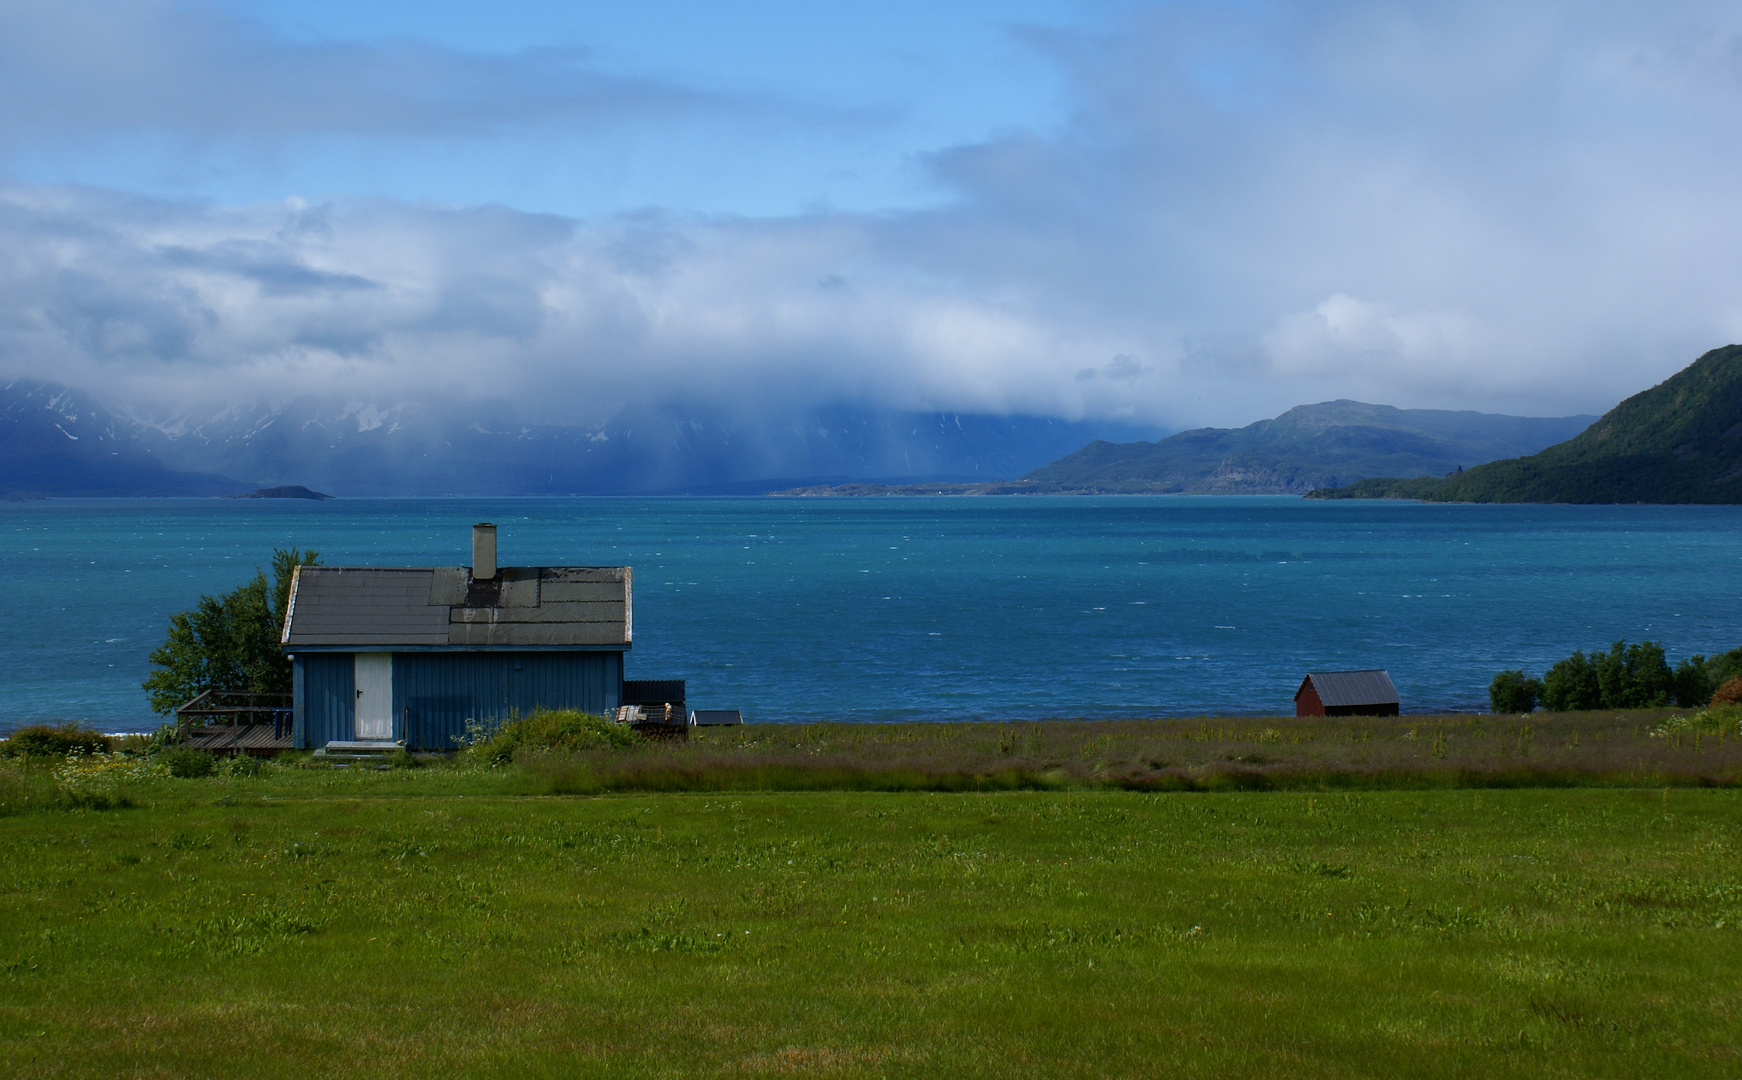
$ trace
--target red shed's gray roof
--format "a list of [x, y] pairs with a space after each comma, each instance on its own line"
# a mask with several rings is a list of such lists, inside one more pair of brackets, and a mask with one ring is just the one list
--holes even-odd
[[281, 639], [285, 648], [487, 647], [628, 646], [632, 637], [631, 569], [627, 567], [503, 567], [492, 581], [473, 580], [467, 567], [407, 568], [371, 568], [304, 566], [295, 573]]
[[1387, 671], [1377, 669], [1369, 670], [1307, 673], [1302, 686], [1303, 691], [1307, 681], [1311, 682], [1322, 704], [1328, 707], [1387, 704], [1399, 703], [1400, 697]]

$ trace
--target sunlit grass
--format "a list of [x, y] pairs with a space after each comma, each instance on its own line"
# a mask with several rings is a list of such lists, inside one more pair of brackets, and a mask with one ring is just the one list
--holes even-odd
[[270, 770], [258, 778], [130, 779], [131, 809], [22, 809], [0, 823], [0, 1056], [17, 1076], [546, 1076], [819, 1075], [859, 1076], [1732, 1076], [1741, 1053], [1742, 793], [1696, 789], [1163, 793], [1106, 790], [920, 793], [525, 795], [547, 781], [527, 770], [424, 769], [389, 772]]

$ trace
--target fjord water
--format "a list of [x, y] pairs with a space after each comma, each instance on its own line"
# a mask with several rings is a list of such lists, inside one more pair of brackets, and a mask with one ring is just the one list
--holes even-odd
[[503, 565], [626, 564], [635, 567], [632, 678], [687, 677], [691, 707], [741, 707], [752, 720], [1020, 718], [1292, 712], [1291, 697], [1304, 671], [1380, 667], [1390, 669], [1408, 712], [1481, 709], [1494, 671], [1518, 666], [1536, 672], [1575, 649], [1602, 647], [1619, 638], [1661, 640], [1673, 658], [1742, 646], [1742, 507], [1453, 505], [1179, 496], [842, 499], [158, 500], [51, 501], [0, 505], [0, 726], [67, 717], [126, 731], [154, 726], [139, 685], [172, 613], [244, 582], [278, 545], [314, 548], [332, 565], [459, 565], [468, 562], [471, 523], [496, 521]]

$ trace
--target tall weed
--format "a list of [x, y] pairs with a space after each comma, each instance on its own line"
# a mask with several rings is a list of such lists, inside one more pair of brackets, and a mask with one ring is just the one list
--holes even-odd
[[643, 745], [644, 740], [630, 729], [602, 717], [573, 710], [539, 709], [525, 717], [503, 723], [481, 741], [473, 742], [464, 755], [475, 762], [494, 767], [510, 763], [519, 755], [533, 755], [554, 753], [571, 754], [602, 750], [619, 750]]
[[1382, 718], [1161, 720], [1060, 722], [1040, 724], [762, 725], [695, 731], [688, 740], [578, 750], [521, 744], [494, 760], [512, 760], [535, 791], [550, 793], [787, 790], [967, 791], [1117, 788], [1151, 791], [1291, 790], [1727, 785], [1742, 784], [1742, 728], [1715, 709], [1692, 718], [1657, 713], [1537, 714], [1522, 728], [1483, 716]]
[[1742, 705], [1719, 704], [1690, 715], [1671, 715], [1650, 730], [1650, 736], [1656, 738], [1675, 738], [1698, 733], [1735, 733], [1742, 738]]
[[107, 754], [70, 754], [53, 771], [53, 776], [66, 805], [96, 809], [108, 809], [135, 805], [134, 788], [142, 783], [169, 775], [168, 769], [160, 762], [149, 759]]

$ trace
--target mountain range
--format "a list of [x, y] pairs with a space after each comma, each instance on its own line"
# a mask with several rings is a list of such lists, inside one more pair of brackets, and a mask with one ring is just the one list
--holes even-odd
[[1117, 423], [1069, 422], [1044, 417], [902, 412], [840, 405], [757, 417], [676, 406], [628, 408], [599, 425], [520, 423], [507, 403], [429, 400], [388, 403], [310, 399], [164, 417], [113, 412], [88, 395], [53, 384], [16, 380], [0, 388], [0, 496], [238, 495], [260, 487], [303, 485], [339, 496], [526, 495], [760, 492], [801, 482], [856, 480], [978, 480], [1016, 476], [1097, 438], [1133, 438], [1152, 434], [1153, 429]]
[[66, 386], [17, 379], [0, 388], [0, 496], [236, 496], [259, 488], [303, 485], [342, 496], [756, 493], [785, 489], [801, 494], [970, 493], [1309, 493], [1322, 498], [1402, 497], [1452, 501], [1638, 502], [1742, 502], [1742, 345], [1712, 351], [1661, 385], [1629, 398], [1603, 417], [1532, 418], [1437, 410], [1408, 410], [1344, 400], [1302, 406], [1238, 429], [1194, 429], [1151, 441], [1133, 440], [1150, 432], [1130, 426], [1035, 417], [903, 412], [840, 405], [758, 417], [670, 405], [628, 408], [599, 424], [521, 423], [507, 403], [431, 399], [390, 404], [312, 398], [172, 416], [126, 415]]
[[1214, 493], [1249, 494], [1303, 493], [1378, 475], [1442, 475], [1498, 458], [1533, 452], [1577, 434], [1596, 417], [1528, 418], [1463, 411], [1409, 410], [1345, 400], [1298, 406], [1277, 417], [1234, 429], [1205, 428], [1181, 432], [1156, 441], [1095, 441], [1016, 480], [953, 485], [913, 484], [902, 486], [851, 484], [798, 488], [778, 493], [789, 495]]
[[1023, 477], [1025, 484], [1052, 490], [1103, 493], [1300, 493], [1378, 475], [1441, 475], [1491, 460], [1533, 452], [1577, 434], [1596, 418], [1589, 416], [1532, 418], [1459, 411], [1404, 409], [1345, 400], [1298, 406], [1277, 417], [1234, 429], [1205, 428], [1182, 432], [1154, 442], [1094, 442]]
[[1708, 352], [1665, 382], [1626, 399], [1577, 436], [1531, 455], [1495, 461], [1447, 478], [1409, 479], [1401, 472], [1310, 493], [1316, 498], [1413, 498], [1427, 501], [1581, 503], [1742, 503], [1742, 345], [1731, 345]]
[[0, 390], [0, 497], [15, 498], [45, 495], [80, 497], [151, 496], [212, 496], [244, 493], [252, 487], [221, 475], [174, 469], [158, 458], [152, 449], [162, 440], [158, 432], [103, 408], [87, 396], [53, 384], [13, 381]]

